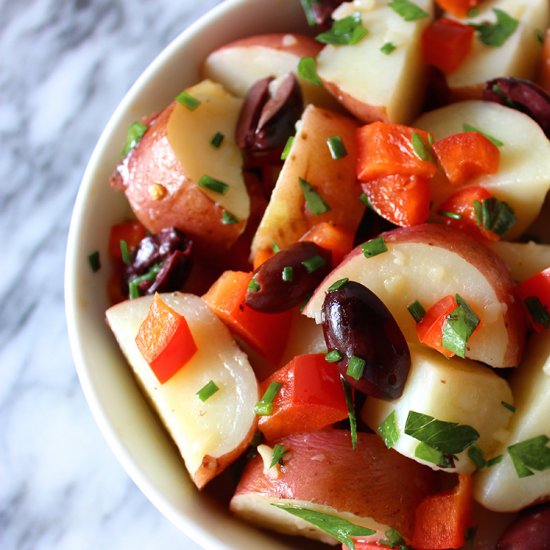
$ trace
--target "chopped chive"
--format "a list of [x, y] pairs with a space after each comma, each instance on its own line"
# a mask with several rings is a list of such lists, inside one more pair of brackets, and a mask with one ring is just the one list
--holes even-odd
[[184, 106], [188, 109], [192, 111], [196, 109], [201, 105], [201, 101], [194, 97], [186, 91], [182, 91], [177, 97], [176, 95], [176, 101]]
[[407, 309], [417, 324], [423, 319], [426, 313], [425, 309], [419, 301], [416, 300], [407, 306]]
[[249, 283], [247, 287], [247, 289], [248, 289], [253, 292], [257, 292], [260, 290], [260, 286], [254, 278], [252, 278]]
[[120, 240], [119, 244], [120, 248], [121, 256], [124, 264], [129, 265], [131, 262], [130, 254], [128, 248], [128, 246], [126, 240]]
[[524, 302], [533, 321], [539, 325], [543, 326], [546, 329], [550, 328], [550, 313], [543, 303], [540, 300], [537, 296], [531, 296], [524, 299]]
[[273, 468], [277, 464], [283, 465], [283, 460], [284, 456], [289, 452], [284, 446], [280, 444], [276, 444], [273, 449], [272, 458], [269, 468]]
[[341, 289], [343, 287], [349, 282], [349, 278], [346, 277], [338, 280], [328, 287], [327, 292], [330, 292]]
[[321, 86], [322, 83], [317, 73], [317, 69], [316, 60], [312, 57], [304, 57], [300, 59], [297, 68], [297, 73], [300, 78], [316, 86]]
[[295, 136], [289, 136], [286, 143], [282, 153], [281, 156], [281, 160], [286, 160], [289, 154], [293, 144]]
[[422, 137], [417, 132], [413, 132], [411, 140], [413, 148], [417, 156], [423, 161], [431, 161], [431, 156], [429, 150], [426, 145]]
[[293, 267], [289, 266], [285, 266], [283, 269], [282, 274], [282, 280], [286, 282], [292, 282], [293, 278]]
[[239, 220], [232, 214], [228, 211], [224, 209], [222, 211], [222, 224], [226, 225], [235, 224], [239, 223]]
[[376, 431], [381, 435], [387, 448], [390, 449], [394, 447], [400, 437], [398, 424], [397, 419], [397, 414], [394, 409], [384, 420], [378, 427]]
[[224, 134], [220, 132], [216, 132], [210, 141], [210, 143], [213, 147], [218, 148], [220, 147], [224, 139]]
[[366, 365], [366, 361], [358, 356], [352, 355], [348, 362], [348, 366], [346, 372], [347, 375], [356, 380], [358, 380], [362, 377], [364, 369]]
[[479, 226], [483, 225], [482, 224], [482, 205], [480, 201], [478, 200], [474, 200], [473, 203], [474, 212], [476, 223]]
[[255, 406], [255, 411], [256, 415], [267, 416], [271, 415], [273, 411], [273, 401], [279, 392], [282, 386], [282, 384], [278, 382], [272, 381], [269, 385], [264, 394], [260, 400]]
[[483, 136], [496, 146], [500, 147], [504, 146], [504, 142], [503, 142], [496, 138], [467, 123], [463, 123], [463, 128], [464, 132], [476, 132], [482, 135]]
[[516, 412], [516, 407], [504, 401], [501, 401], [501, 405], [506, 409], [511, 412], [514, 413]]
[[279, 252], [280, 252], [280, 248], [276, 242], [273, 242], [272, 245], [272, 250], [275, 254]]
[[[500, 236], [501, 236], [513, 226], [517, 220], [513, 209], [505, 202], [493, 197], [482, 200], [480, 215], [481, 220], [480, 224], [486, 229]], [[476, 222], [479, 214], [476, 211]], [[476, 208], [474, 204], [474, 209]]]
[[476, 443], [469, 448], [467, 453], [469, 457], [475, 465], [478, 470], [484, 468], [487, 463], [483, 455], [483, 451]]
[[459, 220], [463, 219], [461, 214], [449, 211], [440, 210], [437, 212], [440, 216], [449, 218], [450, 219]]
[[308, 182], [304, 179], [298, 177], [299, 184], [305, 199], [306, 204], [308, 208], [313, 215], [320, 215], [329, 211], [330, 211], [330, 207], [323, 199], [314, 187]]
[[351, 15], [338, 20], [334, 21], [330, 30], [326, 32], [316, 35], [316, 40], [325, 44], [340, 45], [352, 45], [357, 43], [369, 33], [363, 25], [361, 15], [358, 11]]
[[340, 377], [344, 391], [348, 413], [348, 417], [350, 425], [350, 433], [352, 445], [352, 449], [356, 451], [357, 445], [357, 421], [351, 386], [347, 380], [340, 374]]
[[91, 269], [94, 273], [100, 270], [101, 268], [100, 255], [99, 251], [95, 251], [90, 254], [89, 253], [88, 259], [89, 265]]
[[327, 139], [327, 143], [331, 156], [335, 160], [337, 160], [344, 157], [348, 154], [344, 144], [340, 136], [332, 136]]
[[491, 467], [501, 462], [503, 462], [502, 461], [504, 457], [503, 455], [498, 455], [494, 457], [491, 457], [493, 458], [487, 460], [486, 466], [489, 467]]
[[534, 32], [535, 39], [541, 44], [544, 44], [545, 39], [544, 30], [543, 32], [540, 28], [536, 28]]
[[145, 133], [148, 128], [148, 126], [138, 121], [134, 121], [129, 127], [127, 133], [126, 141], [122, 151], [121, 152], [121, 157], [125, 157], [139, 142]]
[[394, 0], [388, 4], [390, 8], [391, 8], [406, 21], [408, 22], [420, 19], [428, 16], [428, 13], [421, 8], [413, 2], [409, 0]]
[[326, 264], [326, 262], [324, 258], [318, 255], [315, 255], [302, 261], [301, 263], [306, 269], [309, 275], [318, 269]]
[[409, 550], [405, 544], [404, 540], [398, 531], [393, 528], [391, 528], [383, 532], [386, 538], [379, 541], [380, 545], [390, 548], [397, 548], [400, 550]]
[[343, 357], [342, 353], [335, 349], [331, 350], [329, 350], [325, 355], [325, 360], [329, 363], [335, 363], [340, 361]]
[[135, 277], [129, 281], [128, 285], [129, 287], [129, 299], [135, 299], [140, 296], [139, 291], [139, 284], [145, 281], [150, 281], [155, 279], [162, 267], [162, 263], [157, 263], [152, 266], [149, 271], [144, 274], [140, 276]]
[[212, 395], [219, 391], [219, 388], [212, 379], [209, 382], [198, 391], [197, 390], [196, 394], [202, 402], [206, 402]]
[[389, 41], [389, 42], [384, 43], [380, 49], [380, 50], [384, 55], [388, 55], [392, 53], [396, 48], [395, 44], [393, 42]]
[[226, 193], [229, 189], [229, 185], [226, 183], [211, 177], [207, 175], [203, 175], [198, 181], [198, 185], [201, 187], [222, 195]]
[[363, 192], [362, 192], [359, 197], [359, 200], [364, 203], [367, 207], [373, 210], [375, 210], [374, 209], [367, 195]]
[[318, 0], [300, 0], [300, 3], [303, 9], [307, 21], [309, 26], [314, 26], [317, 24], [317, 20], [315, 12], [313, 5], [317, 3]]
[[377, 237], [366, 242], [361, 245], [361, 249], [363, 254], [366, 258], [370, 258], [380, 254], [388, 250], [385, 241], [383, 237]]
[[432, 133], [430, 132], [428, 132], [428, 142], [431, 147], [434, 143], [435, 139]]

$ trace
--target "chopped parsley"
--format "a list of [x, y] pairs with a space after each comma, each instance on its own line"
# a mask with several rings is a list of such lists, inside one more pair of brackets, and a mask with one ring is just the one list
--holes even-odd
[[380, 50], [384, 55], [388, 55], [392, 53], [396, 48], [395, 44], [393, 42], [389, 41], [388, 41], [381, 46]]
[[284, 266], [282, 272], [282, 280], [286, 282], [292, 282], [293, 280], [293, 267], [291, 266]]
[[397, 417], [396, 412], [394, 409], [378, 427], [377, 431], [382, 437], [387, 448], [390, 449], [394, 447], [400, 437], [399, 430], [397, 422]]
[[222, 195], [226, 194], [230, 186], [226, 183], [207, 175], [202, 175], [198, 181], [198, 185], [203, 188]]
[[409, 550], [406, 545], [404, 540], [398, 531], [392, 528], [390, 528], [384, 532], [385, 539], [381, 539], [379, 542], [380, 545], [389, 547], [390, 548], [394, 548], [398, 547], [401, 550]]
[[363, 254], [366, 258], [370, 258], [380, 254], [388, 250], [383, 237], [378, 237], [361, 244], [361, 249]]
[[417, 324], [424, 318], [426, 313], [425, 309], [419, 301], [416, 300], [407, 306], [408, 313], [409, 312]]
[[213, 147], [218, 148], [220, 147], [225, 137], [223, 133], [219, 132], [216, 132], [212, 138], [211, 137], [210, 143]]
[[228, 211], [224, 209], [222, 211], [222, 216], [221, 221], [222, 219], [222, 224], [226, 225], [235, 224], [239, 223], [239, 221], [233, 214]]
[[442, 345], [448, 350], [463, 358], [465, 357], [467, 345], [469, 339], [479, 324], [479, 318], [471, 308], [460, 295], [456, 294], [455, 297], [457, 304], [457, 308], [450, 313], [446, 318], [443, 324], [442, 331]]
[[452, 454], [445, 454], [421, 441], [415, 449], [415, 457], [443, 468], [450, 468], [454, 467], [454, 462], [455, 456]]
[[304, 57], [300, 59], [297, 68], [297, 73], [300, 78], [316, 86], [321, 86], [322, 82], [319, 77], [317, 73], [317, 69], [316, 60], [312, 57]]
[[413, 131], [411, 140], [414, 152], [422, 161], [431, 161], [431, 155], [429, 149], [420, 134]]
[[264, 394], [260, 400], [255, 406], [255, 411], [256, 415], [264, 416], [268, 416], [272, 414], [273, 410], [273, 401], [278, 394], [282, 386], [282, 384], [278, 382], [272, 381], [269, 385]]
[[390, 8], [391, 8], [406, 21], [412, 21], [420, 19], [428, 16], [428, 13], [413, 2], [409, 0], [394, 0], [388, 4]]
[[496, 16], [496, 21], [493, 23], [488, 22], [480, 23], [469, 23], [469, 25], [475, 28], [478, 32], [479, 40], [484, 44], [490, 47], [501, 47], [506, 41], [515, 31], [519, 25], [519, 21], [504, 11], [498, 8], [492, 8]]
[[260, 290], [260, 286], [257, 281], [253, 278], [252, 278], [246, 288], [252, 292], [257, 292]]
[[280, 444], [276, 444], [273, 449], [272, 458], [270, 464], [270, 468], [273, 468], [277, 464], [283, 465], [283, 459], [285, 455], [289, 452], [284, 446]]
[[305, 199], [306, 205], [310, 212], [314, 215], [320, 215], [330, 211], [330, 207], [323, 199], [314, 187], [308, 182], [304, 179], [298, 177], [299, 184]]
[[334, 22], [330, 30], [326, 32], [317, 35], [316, 40], [325, 44], [340, 45], [352, 45], [357, 43], [369, 33], [363, 25], [360, 13], [357, 12], [349, 16], [343, 18]]
[[537, 296], [531, 296], [524, 299], [524, 302], [533, 321], [546, 329], [550, 328], [550, 313], [546, 307], [540, 300]]
[[331, 156], [335, 161], [341, 158], [346, 157], [348, 153], [346, 148], [340, 136], [332, 136], [327, 139], [327, 145], [329, 149]]
[[190, 94], [186, 91], [182, 91], [177, 97], [176, 95], [176, 101], [180, 104], [184, 106], [188, 109], [192, 111], [196, 109], [201, 105], [201, 101]]
[[88, 255], [88, 262], [91, 269], [94, 273], [99, 271], [101, 268], [100, 255], [99, 251], [95, 251]]
[[516, 217], [512, 208], [506, 203], [494, 197], [490, 197], [481, 201], [474, 201], [474, 211], [477, 224], [494, 233], [501, 236], [513, 226], [516, 222]]
[[201, 401], [205, 402], [217, 392], [219, 391], [219, 388], [212, 379], [208, 383], [203, 386], [200, 390], [195, 393]]
[[134, 121], [129, 127], [127, 133], [126, 141], [122, 151], [121, 152], [121, 157], [125, 157], [139, 142], [147, 130], [148, 126], [138, 121]]
[[476, 132], [482, 135], [497, 147], [501, 147], [504, 146], [504, 143], [496, 138], [467, 123], [463, 123], [463, 128], [464, 132]]
[[512, 460], [514, 467], [519, 478], [527, 477], [534, 475], [535, 471], [542, 471], [550, 469], [550, 449], [547, 445], [550, 440], [546, 435], [542, 435], [517, 443], [508, 447], [508, 452]]

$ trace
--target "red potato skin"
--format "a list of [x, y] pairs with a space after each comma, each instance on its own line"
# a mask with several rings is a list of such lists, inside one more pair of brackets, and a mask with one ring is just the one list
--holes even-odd
[[349, 512], [361, 517], [372, 517], [378, 522], [394, 527], [406, 540], [412, 536], [415, 510], [424, 497], [437, 492], [439, 485], [439, 475], [432, 470], [386, 448], [382, 440], [375, 434], [358, 433], [358, 443], [356, 451], [352, 449], [349, 431], [332, 430], [291, 435], [276, 441], [289, 451], [285, 456], [280, 478], [276, 479], [263, 473], [263, 461], [258, 455], [246, 467], [234, 495], [249, 494], [253, 493], [283, 500], [296, 499], [328, 506], [342, 512]]
[[[209, 261], [216, 260], [216, 254], [220, 260], [228, 261], [224, 256], [243, 231], [244, 223], [223, 225], [222, 220], [222, 209], [203, 193], [196, 183], [185, 176], [182, 167], [169, 143], [167, 135], [167, 124], [176, 103], [172, 103], [156, 117], [137, 145], [119, 167], [118, 173], [113, 179], [111, 185], [117, 189], [123, 189], [138, 220], [153, 234], [164, 228], [173, 226], [183, 231], [194, 243], [194, 249], [200, 257], [201, 251], [207, 254]], [[159, 183], [167, 190], [166, 195], [157, 200], [152, 199], [149, 188], [152, 183]]]

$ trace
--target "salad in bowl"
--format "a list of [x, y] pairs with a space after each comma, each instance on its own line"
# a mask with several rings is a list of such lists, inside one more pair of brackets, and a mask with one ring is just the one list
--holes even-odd
[[[545, 200], [550, 184], [550, 7], [547, 0], [277, 0], [249, 2], [228, 1], [170, 46], [137, 83], [114, 116], [94, 154], [77, 201], [69, 243], [67, 286], [68, 314], [75, 358], [91, 407], [117, 455], [144, 492], [171, 519], [208, 548], [322, 548], [324, 544], [350, 549], [546, 548], [550, 543], [550, 337], [550, 250]], [[213, 517], [220, 530], [207, 528]]]

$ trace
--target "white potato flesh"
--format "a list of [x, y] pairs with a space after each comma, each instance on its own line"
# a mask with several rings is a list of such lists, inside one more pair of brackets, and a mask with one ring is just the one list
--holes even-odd
[[468, 342], [466, 356], [493, 366], [502, 366], [508, 346], [508, 333], [504, 316], [507, 307], [497, 296], [493, 285], [477, 267], [461, 255], [453, 251], [426, 243], [411, 242], [393, 243], [386, 242], [389, 251], [367, 259], [360, 253], [348, 257], [324, 280], [304, 309], [304, 313], [320, 322], [320, 314], [326, 289], [337, 280], [344, 278], [359, 282], [368, 288], [388, 307], [408, 342], [417, 342], [416, 323], [406, 307], [417, 299], [427, 309], [446, 296], [458, 294], [472, 307], [479, 317], [482, 327], [472, 335]]
[[533, 335], [528, 346], [528, 351], [524, 361], [511, 378], [510, 385], [514, 396], [516, 411], [512, 416], [507, 437], [496, 450], [496, 454], [501, 454], [505, 457], [500, 463], [478, 473], [474, 478], [474, 496], [482, 505], [491, 510], [503, 512], [517, 511], [535, 502], [547, 500], [550, 496], [550, 469], [539, 471], [533, 470], [534, 475], [519, 478], [507, 449], [511, 445], [543, 435], [550, 438], [550, 338], [547, 331]]
[[467, 24], [474, 23], [478, 24], [488, 22], [493, 23], [497, 20], [493, 9], [498, 8], [519, 21], [519, 25], [512, 35], [500, 47], [493, 47], [483, 44], [476, 35], [472, 44], [472, 49], [457, 70], [447, 76], [447, 83], [452, 90], [480, 85], [487, 81], [497, 77], [510, 76], [521, 78], [533, 79], [536, 71], [542, 46], [536, 38], [536, 31], [546, 29], [549, 23], [549, 4], [547, 0], [495, 0], [481, 3], [479, 7], [479, 15], [461, 22]]
[[[424, 66], [421, 56], [420, 42], [423, 30], [431, 22], [432, 2], [428, 0], [416, 0], [416, 4], [430, 15], [413, 21], [407, 21], [388, 6], [389, 1], [358, 4], [347, 2], [335, 11], [334, 17], [338, 19], [359, 12], [368, 34], [357, 43], [352, 45], [327, 45], [318, 56], [318, 74], [331, 92], [356, 116], [366, 122], [377, 120], [399, 123], [409, 123], [417, 113], [424, 93]], [[380, 49], [389, 41], [397, 48], [388, 55], [384, 54]]]
[[[431, 132], [436, 140], [464, 131], [463, 124], [469, 124], [505, 143], [500, 149], [500, 160], [498, 172], [473, 179], [468, 184], [483, 186], [498, 199], [506, 202], [513, 208], [518, 221], [505, 235], [505, 239], [514, 239], [523, 233], [536, 218], [544, 202], [545, 197], [550, 187], [550, 144], [540, 126], [529, 117], [518, 111], [495, 103], [479, 101], [466, 101], [453, 104], [424, 114], [414, 122], [414, 126]], [[435, 177], [431, 189], [435, 208], [449, 196], [457, 191], [455, 187]]]
[[[280, 499], [255, 493], [237, 495], [232, 498], [230, 506], [233, 513], [245, 520], [265, 528], [273, 530], [284, 534], [301, 536], [337, 546], [338, 541], [316, 526], [281, 509], [272, 505], [277, 504], [288, 506], [299, 506], [314, 511], [344, 519], [354, 524], [375, 530], [379, 534], [369, 537], [376, 540], [380, 537], [379, 533], [383, 533], [392, 527], [377, 522], [371, 517], [361, 517], [351, 513], [338, 511], [332, 507], [311, 502], [293, 499]], [[368, 537], [360, 537], [365, 540], [370, 540]]]
[[[393, 448], [405, 456], [439, 470], [438, 467], [415, 457], [415, 450], [420, 441], [404, 433], [405, 423], [410, 410], [431, 416], [439, 420], [468, 425], [477, 430], [480, 435], [477, 443], [482, 450], [486, 458], [491, 458], [499, 442], [497, 438], [507, 426], [512, 415], [509, 410], [502, 406], [501, 402], [512, 403], [512, 393], [506, 381], [498, 376], [490, 369], [470, 361], [455, 359], [447, 359], [438, 353], [422, 346], [411, 345], [411, 368], [402, 396], [395, 400], [389, 401], [368, 397], [361, 413], [361, 417], [371, 429], [376, 430], [394, 410], [399, 431], [399, 438]], [[470, 473], [475, 470], [475, 465], [468, 456], [467, 450], [459, 454], [454, 468], [444, 469], [448, 472]]]
[[496, 254], [502, 258], [509, 267], [514, 280], [520, 282], [542, 271], [550, 266], [550, 245], [544, 244], [539, 244], [532, 241], [525, 243], [516, 243], [501, 241], [490, 242], [490, 247]]
[[[258, 399], [257, 381], [246, 356], [238, 347], [225, 326], [198, 296], [175, 292], [160, 295], [163, 301], [186, 319], [198, 349], [196, 353], [186, 365], [164, 384], [160, 383], [137, 347], [135, 339], [140, 327], [148, 312], [152, 300], [150, 296], [123, 302], [108, 309], [106, 315], [108, 323], [137, 378], [178, 447], [192, 477], [199, 471], [205, 457], [222, 457], [238, 448], [249, 436], [256, 420], [254, 406]], [[195, 394], [211, 380], [219, 387], [219, 391], [204, 402]]]
[[[194, 86], [186, 89], [189, 94], [201, 102], [200, 106], [193, 110], [176, 101], [175, 106], [167, 125], [167, 137], [186, 177], [196, 183], [206, 175], [221, 181], [229, 185], [228, 191], [223, 194], [201, 187], [202, 191], [213, 201], [232, 214], [240, 221], [248, 219], [250, 212], [250, 200], [242, 174], [243, 162], [241, 152], [235, 141], [235, 131], [242, 103], [241, 99], [230, 95], [221, 85], [205, 80]], [[224, 134], [224, 140], [219, 148], [209, 146], [210, 141], [217, 132]]]

